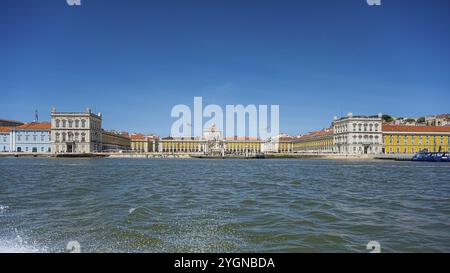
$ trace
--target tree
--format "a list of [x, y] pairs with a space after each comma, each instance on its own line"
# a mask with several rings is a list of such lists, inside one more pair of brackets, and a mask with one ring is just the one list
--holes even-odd
[[417, 122], [420, 123], [424, 123], [425, 121], [425, 117], [421, 117], [417, 119]]
[[389, 115], [382, 115], [382, 120], [385, 122], [391, 122], [395, 120]]

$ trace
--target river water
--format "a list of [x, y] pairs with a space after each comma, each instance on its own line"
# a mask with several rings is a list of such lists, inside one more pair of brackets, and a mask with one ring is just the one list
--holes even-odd
[[61, 159], [39, 158], [0, 158], [0, 252], [67, 252], [67, 242], [78, 241], [82, 252], [368, 252], [366, 246], [369, 241], [380, 242], [382, 252], [450, 252], [450, 163], [393, 162], [389, 161], [355, 161], [308, 159], [230, 159], [222, 160], [200, 159]]

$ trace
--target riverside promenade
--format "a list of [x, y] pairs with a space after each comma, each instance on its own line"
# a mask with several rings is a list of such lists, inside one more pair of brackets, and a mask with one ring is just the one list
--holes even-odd
[[223, 156], [214, 156], [201, 153], [85, 153], [81, 154], [67, 153], [57, 153], [59, 154], [47, 153], [4, 152], [0, 153], [0, 157], [37, 157], [72, 158], [139, 158], [143, 159], [148, 158], [192, 158], [215, 159], [229, 159], [233, 158], [250, 159], [309, 159], [320, 158], [325, 159], [348, 160], [389, 160], [406, 161], [411, 160], [413, 155], [409, 154], [390, 154], [368, 155], [348, 155], [324, 153], [268, 153], [252, 155], [243, 155], [227, 154]]

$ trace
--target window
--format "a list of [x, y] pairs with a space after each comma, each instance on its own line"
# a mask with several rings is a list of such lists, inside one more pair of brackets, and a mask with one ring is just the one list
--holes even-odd
[[79, 128], [79, 120], [75, 120], [75, 127], [78, 128]]
[[41, 142], [45, 141], [44, 140], [44, 135], [41, 135]]
[[3, 137], [3, 142], [4, 142], [8, 141], [6, 140], [6, 136]]
[[26, 135], [25, 137], [25, 141], [29, 141], [29, 135]]
[[85, 135], [85, 133], [82, 133], [81, 136], [81, 140], [82, 142], [86, 142]]
[[26, 146], [25, 151], [28, 152], [29, 148], [27, 147]]
[[36, 142], [37, 140], [37, 135], [33, 135], [33, 141]]
[[59, 142], [60, 136], [60, 135], [61, 134], [57, 133], [56, 132], [55, 137], [56, 142]]
[[63, 120], [62, 123], [62, 127], [65, 128], [66, 126], [67, 121], [65, 120]]
[[56, 121], [55, 119], [55, 124], [56, 128], [59, 128], [60, 126], [60, 121], [58, 118]]
[[81, 127], [84, 128], [85, 128], [86, 124], [86, 122], [83, 118], [83, 120], [81, 120]]
[[73, 120], [69, 120], [68, 122], [69, 124], [69, 128], [72, 128], [73, 124]]

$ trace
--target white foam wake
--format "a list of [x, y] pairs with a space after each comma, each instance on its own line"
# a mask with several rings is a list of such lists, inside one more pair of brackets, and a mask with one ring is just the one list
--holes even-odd
[[32, 245], [30, 244], [19, 235], [18, 234], [17, 230], [15, 230], [15, 236], [9, 236], [5, 238], [0, 238], [0, 253], [40, 253], [47, 252], [44, 248], [40, 248]]
[[0, 253], [39, 253], [46, 252], [38, 248], [31, 246], [20, 244], [14, 241], [11, 241], [0, 239]]

